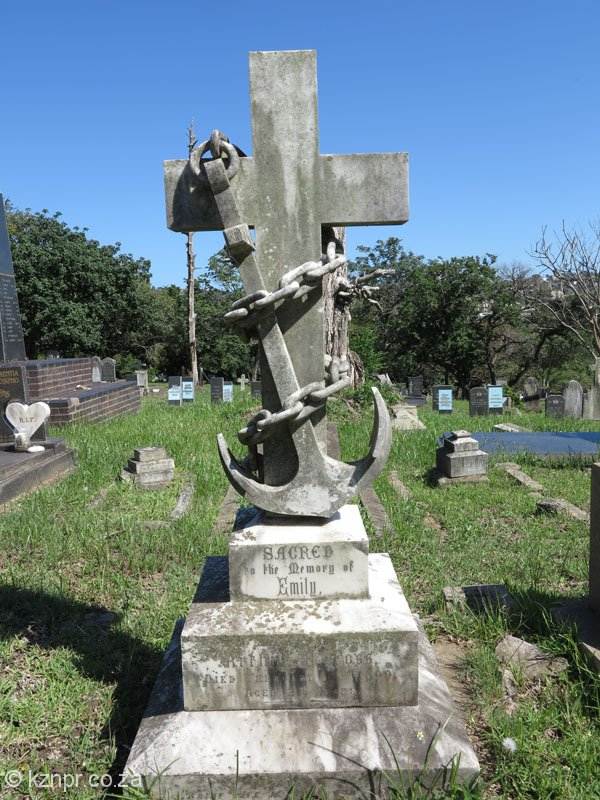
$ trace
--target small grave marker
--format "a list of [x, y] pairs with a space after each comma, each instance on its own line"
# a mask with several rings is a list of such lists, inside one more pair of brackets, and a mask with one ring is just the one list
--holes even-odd
[[546, 416], [554, 418], [561, 418], [565, 416], [565, 398], [560, 394], [547, 394], [545, 401], [545, 412]]
[[241, 391], [245, 391], [246, 387], [247, 382], [248, 384], [248, 379], [245, 374], [242, 374], [238, 381], [240, 385]]
[[262, 381], [251, 381], [251, 398], [257, 398], [262, 399]]
[[142, 389], [143, 394], [147, 395], [149, 391], [148, 374], [148, 370], [135, 370], [135, 377], [138, 388]]
[[487, 387], [488, 395], [488, 413], [493, 414], [502, 414], [504, 409], [504, 403], [503, 386], [492, 385]]
[[168, 381], [168, 388], [167, 395], [168, 403], [172, 405], [182, 405], [182, 376], [169, 376]]
[[486, 387], [480, 386], [471, 388], [469, 394], [469, 412], [470, 416], [483, 416], [488, 414], [488, 391]]
[[108, 357], [101, 360], [102, 367], [101, 369], [102, 377], [102, 381], [111, 382], [116, 382], [116, 363], [115, 359]]
[[452, 413], [453, 409], [453, 387], [449, 385], [434, 385], [432, 389], [432, 406], [434, 411], [438, 411], [440, 413]]
[[530, 376], [525, 379], [523, 387], [523, 396], [525, 409], [529, 411], [540, 411], [540, 402], [542, 394], [542, 390], [539, 381], [534, 376]]
[[578, 419], [582, 417], [583, 411], [583, 389], [580, 383], [574, 379], [568, 382], [563, 393], [565, 403], [564, 412], [565, 416]]
[[35, 432], [41, 428], [50, 416], [51, 411], [49, 406], [43, 402], [38, 402], [28, 405], [18, 402], [10, 402], [7, 406], [5, 412], [6, 419], [13, 429], [15, 438], [15, 450], [19, 452], [37, 452], [45, 449], [40, 445], [31, 445], [31, 439]]
[[91, 379], [93, 383], [97, 383], [102, 381], [102, 361], [97, 355], [92, 358], [92, 377]]
[[185, 403], [190, 402], [194, 402], [195, 398], [195, 388], [193, 378], [189, 377], [182, 377], [182, 401]]
[[233, 402], [233, 384], [230, 380], [223, 383], [223, 402], [229, 402], [227, 403]]
[[210, 379], [211, 397], [211, 404], [219, 403], [223, 402], [224, 398], [224, 379], [221, 377], [214, 377]]
[[426, 400], [423, 394], [423, 376], [413, 376], [408, 378], [408, 395], [405, 401], [408, 405], [417, 406], [425, 405]]

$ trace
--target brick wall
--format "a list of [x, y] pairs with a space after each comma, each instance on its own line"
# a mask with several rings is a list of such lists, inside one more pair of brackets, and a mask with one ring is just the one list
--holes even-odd
[[[35, 361], [14, 362], [25, 367], [28, 390], [28, 403], [42, 400], [48, 403], [51, 409], [50, 425], [62, 426], [76, 421], [95, 422], [103, 421], [122, 414], [139, 412], [141, 405], [141, 393], [136, 383], [128, 381], [119, 381], [112, 383], [91, 383], [93, 358], [78, 358], [74, 359], [54, 359]], [[0, 443], [13, 442], [12, 431], [7, 426], [5, 431], [0, 430]], [[90, 387], [89, 389], [75, 389], [79, 385]]]
[[65, 397], [74, 390], [77, 385], [89, 386], [92, 381], [92, 358], [76, 358], [72, 359], [54, 359], [23, 362], [26, 368], [31, 403], [37, 400], [47, 400], [52, 398]]
[[81, 391], [78, 396], [58, 399], [52, 399], [48, 402], [51, 409], [50, 424], [60, 426], [75, 422], [100, 422], [122, 414], [139, 412], [141, 405], [141, 392], [135, 383], [123, 381], [99, 386], [89, 391]]

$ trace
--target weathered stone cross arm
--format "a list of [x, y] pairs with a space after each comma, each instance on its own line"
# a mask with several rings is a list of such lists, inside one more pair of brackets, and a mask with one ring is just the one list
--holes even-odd
[[[402, 224], [408, 220], [408, 153], [366, 153], [360, 154], [319, 156], [320, 211], [318, 215], [322, 225], [343, 226]], [[186, 160], [167, 160], [164, 164], [167, 222], [169, 228], [179, 232], [220, 230], [222, 226], [212, 194], [201, 184]], [[255, 173], [255, 160], [251, 157], [242, 157], [235, 181], [236, 198], [243, 219], [253, 228], [261, 218], [256, 195], [257, 181]]]

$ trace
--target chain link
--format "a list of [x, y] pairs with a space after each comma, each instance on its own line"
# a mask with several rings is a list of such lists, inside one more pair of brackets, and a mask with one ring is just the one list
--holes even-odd
[[[326, 381], [313, 382], [292, 393], [284, 400], [280, 411], [272, 412], [264, 408], [260, 409], [238, 433], [238, 439], [249, 448], [249, 465], [251, 469], [258, 469], [258, 446], [271, 436], [279, 425], [301, 422], [322, 408], [327, 398], [350, 385], [349, 365], [346, 358], [325, 356]], [[329, 242], [325, 255], [318, 261], [309, 261], [284, 273], [280, 280], [278, 289], [274, 291], [261, 290], [248, 294], [233, 303], [231, 309], [225, 316], [225, 322], [238, 326], [244, 339], [257, 327], [261, 314], [276, 304], [300, 298], [318, 287], [323, 276], [333, 272], [346, 263], [345, 255], [336, 255], [335, 242]], [[199, 144], [190, 155], [189, 164], [196, 175], [202, 175], [201, 159], [209, 150], [213, 159], [221, 158], [227, 161], [227, 175], [230, 180], [239, 170], [239, 153], [224, 134], [215, 129], [207, 140]]]

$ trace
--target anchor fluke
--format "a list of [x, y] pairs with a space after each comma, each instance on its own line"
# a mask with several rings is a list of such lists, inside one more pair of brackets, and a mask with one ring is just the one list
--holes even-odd
[[300, 452], [297, 472], [290, 482], [279, 487], [259, 482], [250, 471], [237, 460], [228, 447], [222, 433], [217, 438], [219, 453], [223, 468], [232, 486], [257, 507], [274, 514], [283, 515], [329, 518], [361, 488], [367, 487], [382, 470], [389, 454], [392, 439], [389, 413], [380, 392], [373, 387], [374, 403], [374, 418], [369, 451], [365, 458], [349, 464], [330, 458], [321, 451], [315, 437], [311, 422], [307, 420], [302, 427], [306, 441], [314, 446]]

